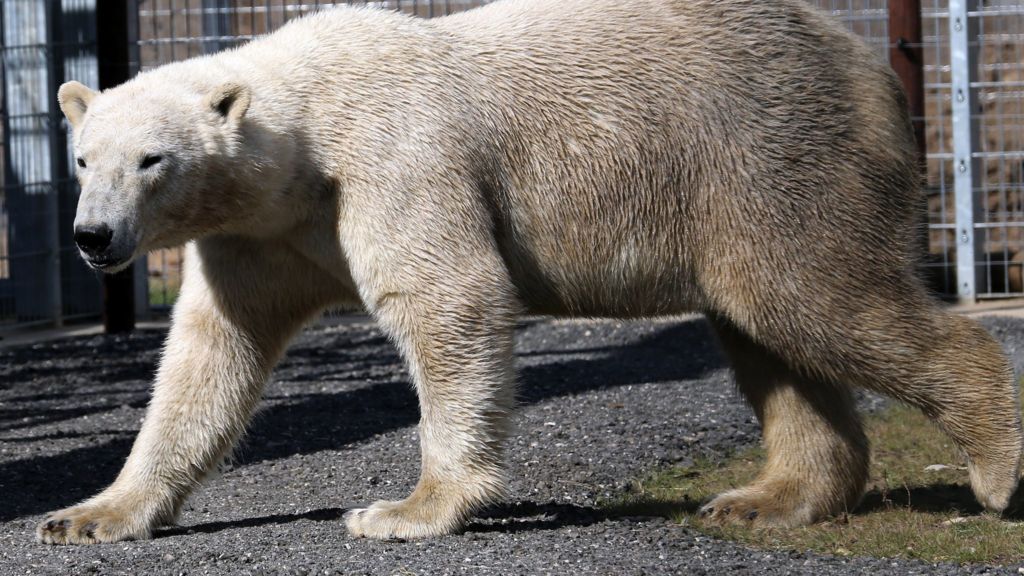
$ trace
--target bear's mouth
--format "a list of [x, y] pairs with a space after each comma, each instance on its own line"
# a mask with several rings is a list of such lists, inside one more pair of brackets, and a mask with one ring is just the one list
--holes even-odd
[[83, 256], [83, 259], [91, 269], [110, 274], [118, 272], [124, 269], [130, 263], [130, 259], [102, 257], [94, 258]]

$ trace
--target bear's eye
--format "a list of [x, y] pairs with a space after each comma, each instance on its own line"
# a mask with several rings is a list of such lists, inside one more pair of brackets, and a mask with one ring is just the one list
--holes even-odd
[[82, 168], [86, 168], [86, 163], [83, 158], [79, 157], [76, 160], [78, 167]]
[[149, 155], [142, 160], [140, 164], [140, 169], [146, 169], [151, 167], [157, 164], [162, 161], [162, 156], [156, 155]]

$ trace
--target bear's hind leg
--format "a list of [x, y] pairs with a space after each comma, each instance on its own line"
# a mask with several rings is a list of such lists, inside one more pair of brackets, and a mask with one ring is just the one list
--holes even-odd
[[727, 321], [712, 317], [719, 339], [732, 363], [738, 387], [751, 404], [763, 428], [763, 441], [768, 460], [757, 478], [749, 485], [720, 494], [700, 510], [701, 516], [709, 523], [748, 523], [758, 526], [793, 526], [806, 524], [852, 509], [861, 496], [868, 472], [868, 445], [849, 390], [845, 386], [802, 376], [790, 369], [781, 359], [752, 340]]
[[[890, 324], [890, 333], [904, 341], [892, 341], [880, 335], [878, 340], [887, 341], [890, 347], [882, 356], [869, 359], [867, 364], [885, 368], [867, 374], [859, 384], [918, 407], [947, 433], [967, 458], [971, 485], [976, 498], [986, 509], [997, 512], [1006, 509], [1018, 483], [1022, 446], [1020, 406], [1011, 368], [999, 344], [974, 320], [928, 307], [918, 315], [906, 317], [900, 325]], [[862, 342], [864, 350], [876, 353], [883, 352]]]
[[1009, 364], [998, 343], [973, 320], [941, 311], [911, 274], [877, 275], [862, 281], [851, 273], [772, 284], [778, 289], [750, 299], [723, 303], [720, 309], [729, 311], [728, 317], [801, 375], [868, 388], [918, 407], [945, 431], [967, 458], [972, 489], [979, 502], [992, 512], [1005, 510], [1017, 486], [1021, 458], [1022, 436], [1018, 395]]

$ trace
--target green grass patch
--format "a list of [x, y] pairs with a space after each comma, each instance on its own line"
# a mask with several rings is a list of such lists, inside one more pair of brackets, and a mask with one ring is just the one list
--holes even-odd
[[[846, 556], [855, 555], [916, 559], [932, 562], [976, 563], [1010, 563], [1024, 560], [1024, 523], [983, 513], [970, 492], [965, 463], [947, 437], [917, 411], [900, 405], [865, 419], [872, 445], [871, 474], [866, 495], [858, 508], [851, 514], [807, 527], [788, 529], [757, 529], [735, 526], [721, 528], [704, 525], [697, 515], [698, 507], [716, 493], [745, 484], [757, 475], [765, 456], [760, 448], [743, 451], [721, 462], [701, 461], [691, 466], [663, 470], [633, 485], [630, 494], [605, 505], [612, 515], [662, 515], [707, 534], [761, 548], [818, 552]], [[939, 470], [925, 470], [935, 464], [949, 467]]]
[[152, 307], [173, 306], [178, 296], [180, 289], [180, 285], [176, 283], [164, 282], [150, 278], [149, 285], [149, 305]]

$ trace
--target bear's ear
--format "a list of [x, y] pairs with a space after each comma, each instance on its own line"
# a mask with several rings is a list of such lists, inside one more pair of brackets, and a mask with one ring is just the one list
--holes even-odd
[[59, 89], [57, 97], [61, 109], [64, 114], [73, 127], [79, 126], [87, 111], [89, 104], [98, 93], [82, 84], [76, 81], [70, 81], [63, 84]]
[[250, 92], [248, 87], [232, 82], [227, 82], [215, 88], [208, 94], [206, 101], [211, 110], [215, 111], [226, 121], [234, 123], [240, 120], [248, 110], [251, 100]]

